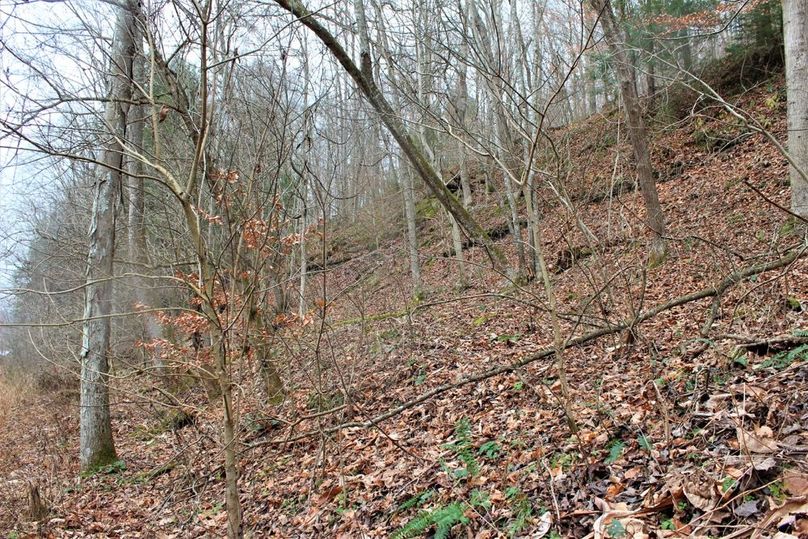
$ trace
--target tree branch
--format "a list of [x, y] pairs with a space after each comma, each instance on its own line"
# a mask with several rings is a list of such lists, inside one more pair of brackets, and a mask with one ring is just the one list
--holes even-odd
[[[604, 336], [614, 334], [636, 325], [672, 308], [710, 297], [714, 297], [724, 293], [728, 288], [749, 277], [786, 266], [808, 254], [808, 248], [803, 248], [770, 262], [753, 265], [738, 270], [730, 274], [714, 286], [705, 288], [670, 300], [638, 314], [632, 319], [573, 338], [566, 339], [561, 349], [566, 349], [583, 345]], [[268, 445], [277, 445], [299, 441], [317, 435], [334, 433], [346, 428], [370, 428], [407, 410], [425, 402], [436, 396], [467, 385], [512, 372], [522, 367], [553, 355], [556, 347], [552, 346], [529, 355], [514, 363], [499, 366], [434, 388], [409, 401], [401, 404], [364, 422], [350, 422], [337, 425], [320, 430], [303, 432], [295, 436], [256, 442], [247, 446], [246, 450]], [[552, 366], [548, 365], [545, 370]]]

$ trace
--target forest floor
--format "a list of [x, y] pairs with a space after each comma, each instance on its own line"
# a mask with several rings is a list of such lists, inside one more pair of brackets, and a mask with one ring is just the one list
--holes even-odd
[[[457, 262], [441, 254], [450, 247], [445, 219], [422, 201], [421, 237], [425, 296], [414, 302], [400, 221], [391, 238], [374, 239], [366, 250], [345, 240], [356, 256], [314, 279], [310, 288], [327, 290], [326, 320], [287, 329], [280, 338], [289, 390], [285, 402], [275, 407], [262, 402], [256, 376], [244, 365], [238, 395], [242, 434], [240, 487], [246, 528], [253, 537], [665, 537], [808, 537], [808, 259], [802, 257], [766, 272], [737, 273], [802, 251], [788, 213], [787, 162], [762, 135], [749, 132], [716, 106], [705, 106], [694, 116], [656, 126], [652, 152], [671, 241], [667, 261], [648, 269], [642, 199], [637, 191], [611, 189], [631, 168], [629, 146], [615, 139], [617, 114], [599, 115], [552, 134], [568, 166], [568, 195], [580, 212], [549, 201], [541, 224], [547, 261], [554, 274], [564, 340], [598, 331], [604, 333], [564, 352], [570, 395], [564, 398], [552, 355], [551, 320], [540, 279], [520, 286], [489, 270], [484, 252], [468, 249], [467, 282], [459, 287]], [[154, 392], [132, 390], [132, 380], [117, 381], [112, 415], [120, 463], [90, 477], [80, 477], [77, 464], [78, 418], [76, 392], [16, 392], [18, 398], [0, 397], [0, 528], [7, 537], [213, 537], [225, 534], [218, 405], [206, 405], [205, 393], [191, 389], [181, 397], [195, 420], [170, 424], [155, 413]], [[782, 141], [785, 137], [783, 81], [775, 77], [734, 99]], [[707, 294], [634, 323], [638, 314], [700, 290], [710, 291], [732, 274], [742, 276], [722, 293], [709, 333], [701, 334], [714, 300]], [[476, 215], [490, 227], [504, 223], [503, 211], [477, 191]], [[36, 484], [50, 513], [32, 524], [27, 517], [29, 487]], [[498, 241], [511, 260], [517, 257], [510, 235]], [[582, 221], [599, 241], [593, 250], [584, 238]], [[362, 222], [334, 233], [351, 238]]]

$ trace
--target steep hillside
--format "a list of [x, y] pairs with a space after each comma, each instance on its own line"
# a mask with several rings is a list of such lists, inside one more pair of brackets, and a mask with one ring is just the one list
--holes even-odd
[[[671, 238], [669, 258], [658, 267], [648, 268], [642, 200], [632, 184], [631, 154], [616, 110], [552, 133], [556, 158], [544, 160], [564, 182], [542, 187], [544, 252], [553, 275], [570, 395], [564, 397], [553, 355], [552, 316], [541, 279], [519, 285], [492, 271], [481, 248], [468, 248], [469, 282], [459, 288], [457, 262], [444, 254], [451, 246], [446, 219], [427, 199], [419, 203], [425, 296], [413, 300], [400, 213], [389, 211], [333, 230], [335, 265], [312, 277], [312, 323], [287, 327], [275, 344], [291, 391], [278, 407], [262, 401], [254, 365], [244, 365], [238, 395], [243, 431], [241, 491], [246, 523], [256, 537], [618, 537], [749, 536], [808, 537], [808, 407], [808, 262], [790, 214], [786, 161], [763, 135], [751, 131], [715, 103], [701, 102], [683, 119], [659, 113], [651, 152]], [[114, 420], [122, 465], [88, 478], [78, 478], [76, 401], [69, 395], [29, 396], [7, 407], [0, 433], [0, 527], [12, 537], [36, 532], [55, 537], [204, 537], [224, 534], [223, 485], [218, 440], [219, 410], [197, 386], [186, 389], [178, 402], [195, 420], [177, 421], [177, 414], [155, 416], [158, 391], [143, 384], [142, 393], [116, 391]], [[783, 80], [775, 76], [732, 99], [781, 141], [785, 134]], [[24, 520], [29, 483], [37, 482], [52, 512], [37, 528]], [[505, 212], [479, 187], [474, 212], [489, 229], [503, 228]], [[517, 256], [510, 235], [497, 241], [511, 261]]]

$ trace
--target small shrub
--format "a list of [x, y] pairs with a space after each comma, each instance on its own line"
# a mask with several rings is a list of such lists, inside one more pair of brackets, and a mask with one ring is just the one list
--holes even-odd
[[465, 467], [452, 471], [451, 475], [458, 479], [476, 476], [480, 470], [480, 465], [474, 453], [471, 438], [471, 429], [469, 419], [463, 416], [456, 424], [455, 429], [455, 441], [444, 445], [445, 448], [451, 450], [464, 465]]

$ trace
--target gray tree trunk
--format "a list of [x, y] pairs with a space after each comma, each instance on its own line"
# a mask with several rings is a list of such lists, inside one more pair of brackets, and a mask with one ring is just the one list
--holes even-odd
[[792, 192], [792, 212], [808, 220], [808, 179], [805, 175], [808, 171], [808, 87], [806, 83], [808, 79], [808, 0], [783, 0], [783, 21], [785, 48], [787, 91], [788, 146], [790, 156], [796, 165], [790, 167], [790, 177]]
[[[465, 144], [466, 132], [468, 125], [468, 100], [467, 67], [464, 62], [458, 68], [458, 78], [457, 82], [455, 103], [456, 119], [459, 129], [458, 135], [461, 139], [457, 141], [458, 151], [458, 156], [460, 160], [460, 183], [462, 191], [462, 198], [464, 207], [468, 209], [473, 203], [469, 177], [467, 153]], [[465, 36], [463, 36], [460, 48], [460, 54], [462, 58], [468, 58], [469, 47]]]
[[307, 280], [307, 258], [305, 233], [307, 225], [308, 209], [308, 156], [312, 149], [313, 137], [313, 125], [312, 116], [313, 112], [309, 104], [310, 73], [309, 68], [306, 43], [304, 40], [304, 52], [306, 56], [304, 60], [304, 90], [303, 103], [306, 108], [304, 112], [304, 140], [302, 146], [304, 157], [301, 169], [300, 202], [300, 242], [299, 246], [300, 262], [298, 314], [301, 320], [305, 317], [307, 306], [305, 297]]
[[[445, 184], [437, 158], [428, 138], [428, 126], [431, 122], [428, 111], [432, 109], [432, 89], [433, 69], [431, 53], [429, 18], [428, 8], [421, 5], [417, 7], [418, 33], [424, 38], [415, 42], [416, 60], [418, 67], [418, 75], [417, 94], [419, 106], [425, 111], [421, 116], [418, 130], [421, 146], [431, 166], [441, 178], [441, 183]], [[447, 208], [447, 214], [451, 227], [452, 244], [459, 275], [458, 284], [464, 287], [466, 283], [466, 272], [461, 229], [457, 219]]]
[[[485, 77], [494, 112], [500, 159], [502, 165], [506, 198], [510, 213], [512, 237], [518, 260], [517, 278], [524, 277], [526, 266], [525, 251], [513, 178], [519, 181], [522, 169], [516, 144], [510, 133], [509, 114], [505, 104], [506, 90], [500, 78], [494, 77]], [[490, 36], [491, 26], [495, 25], [496, 21], [483, 20], [474, 2], [469, 2], [469, 17], [473, 24], [473, 30], [476, 34], [478, 45], [488, 69], [494, 71], [505, 64], [505, 60], [495, 47]], [[500, 34], [502, 30], [494, 28], [495, 34]]]
[[408, 248], [410, 263], [410, 268], [413, 281], [413, 286], [415, 295], [421, 294], [422, 284], [417, 235], [417, 225], [416, 221], [417, 217], [415, 202], [414, 182], [412, 170], [405, 165], [404, 160], [399, 157], [397, 160], [397, 168], [399, 176], [402, 182], [402, 187], [404, 194], [405, 212], [407, 224], [407, 230]]
[[642, 113], [636, 87], [635, 71], [626, 51], [626, 40], [615, 19], [609, 0], [590, 0], [591, 7], [600, 14], [600, 20], [604, 35], [614, 60], [620, 86], [623, 103], [626, 112], [629, 136], [635, 158], [639, 184], [645, 204], [648, 224], [654, 237], [651, 248], [650, 257], [652, 266], [663, 260], [666, 254], [665, 221], [659, 200], [648, 148], [648, 131]]
[[115, 461], [116, 457], [111, 428], [108, 384], [110, 332], [110, 319], [112, 300], [112, 284], [117, 204], [121, 194], [123, 175], [123, 149], [121, 142], [126, 136], [127, 103], [131, 96], [132, 67], [135, 48], [136, 20], [132, 4], [120, 9], [116, 22], [112, 55], [110, 100], [106, 104], [105, 119], [106, 126], [110, 131], [103, 156], [106, 168], [97, 174], [89, 237], [89, 244], [86, 274], [85, 304], [81, 356], [80, 425], [80, 463], [82, 470], [93, 470]]

